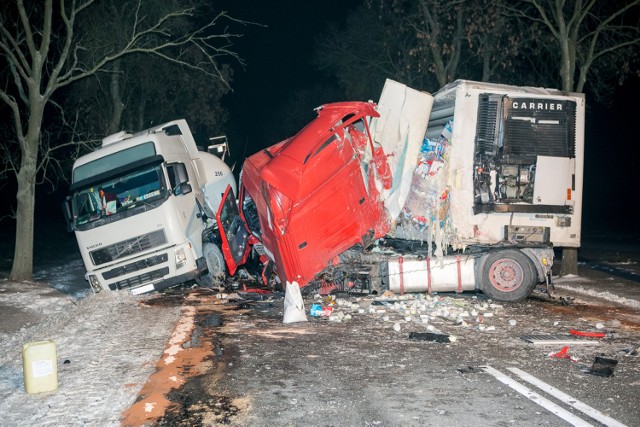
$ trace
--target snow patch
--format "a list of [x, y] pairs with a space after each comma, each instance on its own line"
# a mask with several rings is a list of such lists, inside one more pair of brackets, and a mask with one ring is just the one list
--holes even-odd
[[[141, 388], [155, 368], [155, 362], [160, 358], [180, 313], [180, 307], [152, 306], [139, 306], [140, 301], [150, 298], [144, 296], [136, 297], [126, 292], [104, 292], [89, 295], [79, 302], [44, 284], [2, 281], [0, 285], [0, 304], [20, 314], [24, 326], [15, 330], [0, 329], [0, 411], [3, 415], [3, 425], [106, 425], [119, 426], [121, 413], [133, 404]], [[57, 350], [58, 389], [54, 392], [32, 395], [25, 393], [21, 353], [23, 344], [53, 339]]]

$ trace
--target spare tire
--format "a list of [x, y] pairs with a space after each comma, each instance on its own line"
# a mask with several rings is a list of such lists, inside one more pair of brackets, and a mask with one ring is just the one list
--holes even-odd
[[487, 253], [477, 265], [476, 275], [479, 285], [480, 290], [488, 296], [497, 301], [510, 302], [515, 302], [523, 300], [531, 294], [537, 283], [537, 277], [535, 267], [532, 262], [525, 254], [518, 250], [512, 249]]

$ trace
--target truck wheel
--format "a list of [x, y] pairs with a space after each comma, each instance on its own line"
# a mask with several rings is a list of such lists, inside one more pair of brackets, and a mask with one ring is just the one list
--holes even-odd
[[517, 250], [504, 250], [490, 253], [479, 263], [478, 268], [480, 289], [488, 296], [496, 301], [515, 302], [523, 300], [532, 292], [536, 285], [536, 280], [535, 267], [529, 258], [521, 252]]
[[196, 281], [200, 286], [207, 287], [213, 287], [221, 285], [224, 281], [225, 277], [225, 264], [223, 255], [218, 247], [212, 243], [203, 243], [203, 256], [207, 264], [208, 272], [198, 277]]

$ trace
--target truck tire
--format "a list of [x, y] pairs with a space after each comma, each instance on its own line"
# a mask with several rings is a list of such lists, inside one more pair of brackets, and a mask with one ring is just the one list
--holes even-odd
[[517, 302], [523, 300], [530, 295], [536, 285], [537, 279], [534, 265], [528, 257], [520, 251], [511, 249], [488, 253], [478, 264], [476, 274], [478, 275], [480, 290], [492, 299], [505, 302]]
[[196, 281], [200, 286], [207, 287], [213, 287], [221, 285], [224, 283], [225, 275], [225, 263], [223, 255], [217, 245], [207, 242], [203, 244], [203, 256], [205, 259], [207, 265], [208, 271], [196, 279]]

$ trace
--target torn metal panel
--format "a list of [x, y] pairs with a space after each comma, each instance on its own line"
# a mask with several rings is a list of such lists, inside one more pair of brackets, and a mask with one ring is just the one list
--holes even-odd
[[387, 154], [394, 153], [388, 160], [393, 179], [392, 187], [381, 192], [383, 201], [391, 218], [397, 218], [410, 191], [411, 179], [426, 129], [434, 98], [431, 94], [413, 89], [393, 80], [387, 79], [384, 86], [378, 105], [379, 118], [373, 118], [371, 122], [372, 135], [376, 144], [380, 144]]

